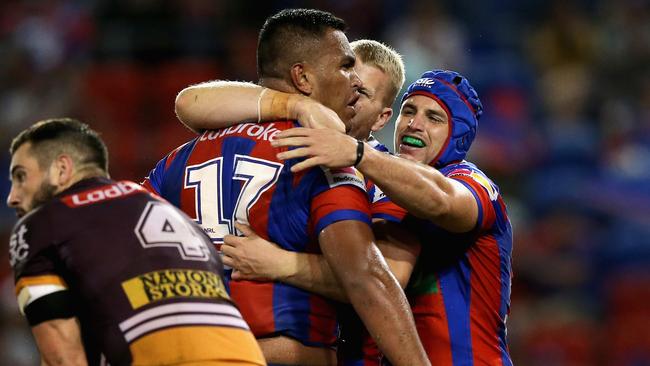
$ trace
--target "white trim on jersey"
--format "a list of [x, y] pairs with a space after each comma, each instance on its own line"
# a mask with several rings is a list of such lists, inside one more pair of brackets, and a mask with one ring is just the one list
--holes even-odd
[[19, 309], [22, 315], [25, 315], [24, 310], [27, 306], [33, 302], [38, 299], [56, 292], [68, 290], [66, 287], [58, 284], [44, 284], [42, 285], [37, 285], [25, 286], [20, 292], [17, 297]]
[[234, 306], [227, 304], [193, 303], [175, 303], [159, 306], [139, 313], [120, 323], [119, 327], [125, 334], [126, 341], [130, 342], [143, 334], [154, 330], [171, 326], [190, 325], [218, 325], [241, 328], [248, 330], [249, 328], [239, 312]]
[[151, 331], [172, 326], [191, 325], [215, 325], [241, 328], [248, 330], [248, 326], [243, 319], [224, 315], [195, 314], [193, 315], [172, 315], [156, 319], [137, 326], [124, 334], [127, 342], [130, 342], [142, 335]]

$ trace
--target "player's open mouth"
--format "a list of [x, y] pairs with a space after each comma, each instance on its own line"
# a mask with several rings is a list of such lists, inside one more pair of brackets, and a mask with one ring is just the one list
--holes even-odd
[[359, 99], [360, 97], [360, 93], [357, 91], [355, 91], [351, 97], [348, 102], [348, 107], [356, 108], [355, 107], [356, 103]]
[[426, 145], [422, 140], [416, 137], [410, 136], [403, 136], [401, 140], [401, 143], [405, 145], [410, 147], [421, 148], [425, 147]]

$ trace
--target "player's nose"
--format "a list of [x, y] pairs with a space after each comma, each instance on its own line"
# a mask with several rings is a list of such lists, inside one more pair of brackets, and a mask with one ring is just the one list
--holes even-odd
[[423, 118], [422, 118], [418, 115], [416, 115], [409, 121], [408, 126], [409, 129], [418, 131], [422, 131], [424, 128]]
[[16, 208], [19, 206], [20, 202], [20, 195], [17, 189], [16, 189], [13, 184], [10, 189], [10, 191], [7, 197], [6, 203], [8, 207], [12, 208]]
[[357, 89], [361, 88], [363, 84], [361, 80], [356, 71], [355, 69], [351, 74], [351, 80], [352, 86], [356, 89]]

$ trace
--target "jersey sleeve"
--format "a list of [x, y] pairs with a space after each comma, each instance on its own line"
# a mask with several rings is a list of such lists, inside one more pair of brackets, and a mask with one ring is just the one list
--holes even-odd
[[158, 162], [141, 184], [147, 190], [158, 195], [161, 195], [161, 190], [163, 179], [164, 173], [167, 163], [169, 155]]
[[384, 220], [394, 222], [400, 222], [405, 218], [407, 211], [394, 203], [383, 193], [383, 191], [372, 182], [368, 180], [367, 186], [368, 192], [368, 196], [370, 200], [371, 214], [373, 220], [376, 219]]
[[499, 193], [498, 189], [491, 180], [480, 171], [476, 169], [462, 167], [457, 169], [452, 170], [446, 174], [446, 176], [459, 182], [469, 189], [476, 200], [479, 212], [477, 222], [477, 229], [481, 230], [490, 228], [494, 223], [496, 219], [496, 212], [493, 203], [498, 199]]
[[60, 265], [57, 264], [56, 249], [48, 235], [52, 230], [48, 228], [49, 222], [41, 212], [36, 212], [17, 223], [10, 238], [10, 263], [14, 271], [15, 281], [15, 292], [21, 313], [25, 315], [30, 325], [35, 325], [43, 321], [58, 318], [67, 318], [74, 315], [68, 299], [68, 286], [59, 271]]
[[364, 222], [369, 225], [371, 223], [369, 202], [363, 178], [357, 170], [353, 168], [345, 168], [343, 169], [331, 170], [323, 169], [323, 179], [317, 180], [313, 192], [310, 213], [310, 218], [314, 232], [317, 236], [327, 226], [339, 221], [348, 220], [355, 220]]

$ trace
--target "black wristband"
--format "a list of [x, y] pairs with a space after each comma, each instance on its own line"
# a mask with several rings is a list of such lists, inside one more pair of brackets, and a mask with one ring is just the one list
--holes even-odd
[[357, 140], [356, 160], [355, 161], [353, 165], [354, 166], [356, 167], [361, 161], [363, 157], [364, 149], [364, 142], [361, 140]]

